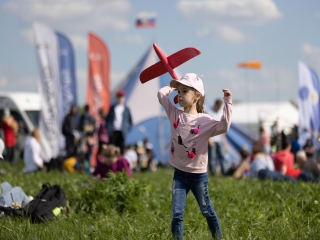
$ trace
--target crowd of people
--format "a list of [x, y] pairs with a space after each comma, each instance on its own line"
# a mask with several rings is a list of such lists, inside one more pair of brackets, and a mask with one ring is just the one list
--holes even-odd
[[304, 145], [299, 144], [297, 135], [298, 133], [297, 127], [294, 127], [290, 136], [286, 135], [283, 131], [272, 139], [268, 135], [263, 127], [260, 127], [260, 136], [258, 140], [254, 142], [250, 153], [245, 146], [241, 151], [241, 159], [238, 164], [232, 164], [225, 175], [231, 175], [236, 178], [251, 177], [256, 177], [262, 180], [268, 179], [273, 180], [282, 180], [295, 182], [299, 180], [303, 181], [318, 182], [320, 175], [320, 165], [318, 155], [315, 147], [312, 142], [311, 138], [307, 139]]
[[[152, 144], [146, 139], [135, 144], [127, 146], [125, 142], [126, 137], [132, 126], [132, 120], [130, 110], [125, 104], [125, 92], [121, 90], [116, 93], [117, 102], [111, 106], [108, 114], [103, 109], [99, 109], [99, 116], [96, 120], [90, 113], [90, 105], [85, 105], [82, 114], [79, 114], [78, 106], [72, 105], [69, 112], [64, 118], [61, 131], [65, 139], [65, 149], [58, 158], [52, 160], [48, 163], [42, 159], [40, 142], [41, 134], [39, 128], [35, 128], [30, 135], [26, 137], [24, 144], [22, 157], [24, 162], [24, 167], [23, 171], [27, 173], [36, 172], [45, 169], [49, 170], [55, 168], [71, 172], [79, 171], [89, 173], [99, 178], [107, 177], [107, 172], [111, 170], [112, 172], [126, 171], [129, 176], [132, 171], [156, 171], [157, 167], [157, 162], [154, 155]], [[19, 136], [19, 127], [18, 123], [11, 114], [9, 110], [6, 110], [2, 118], [1, 127], [5, 149], [5, 160], [12, 163], [18, 162], [20, 157], [16, 143]]]
[[[87, 104], [79, 117], [77, 106], [73, 105], [63, 121], [62, 132], [65, 138], [65, 155], [58, 160], [58, 169], [70, 172], [80, 171], [92, 174], [98, 178], [107, 176], [107, 171], [126, 171], [129, 176], [134, 171], [157, 171], [157, 161], [154, 155], [152, 144], [146, 139], [133, 145], [125, 146], [125, 139], [132, 125], [130, 110], [124, 103], [126, 93], [122, 90], [117, 92], [117, 103], [112, 106], [108, 114], [102, 109], [99, 110], [99, 118], [97, 122], [90, 112], [90, 108]], [[237, 162], [233, 162], [228, 168], [227, 163], [227, 143], [225, 133], [209, 138], [208, 145], [208, 173], [214, 176], [219, 170], [221, 175], [241, 178], [250, 176], [265, 179], [295, 181], [299, 180], [317, 182], [320, 175], [320, 166], [316, 149], [310, 137], [302, 147], [298, 141], [298, 132], [297, 127], [293, 128], [291, 136], [287, 136], [282, 132], [271, 138], [264, 128], [260, 127], [260, 135], [258, 140], [254, 142], [251, 151], [244, 146], [240, 153], [241, 159]], [[41, 135], [39, 128], [35, 128], [31, 134], [26, 138], [22, 157], [25, 165], [23, 172], [35, 172], [45, 168], [46, 164], [41, 157], [40, 139]], [[5, 149], [5, 160], [15, 164], [18, 160], [19, 154], [16, 147], [19, 125], [9, 111], [5, 111], [3, 116], [1, 125]], [[222, 115], [223, 103], [220, 99], [215, 99], [211, 114], [214, 119], [220, 119]], [[92, 168], [92, 158], [95, 164]]]

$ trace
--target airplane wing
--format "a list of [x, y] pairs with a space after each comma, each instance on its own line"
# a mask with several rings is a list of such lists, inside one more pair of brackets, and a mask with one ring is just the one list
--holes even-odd
[[173, 69], [179, 66], [185, 62], [189, 60], [194, 57], [195, 57], [201, 53], [197, 48], [190, 47], [181, 50], [171, 55], [167, 58], [169, 64], [172, 68]]
[[142, 71], [140, 75], [140, 82], [143, 83], [144, 83], [152, 79], [162, 75], [166, 73], [168, 71], [164, 64], [160, 61], [156, 63]]
[[[170, 68], [173, 69], [179, 66], [185, 62], [196, 56], [200, 54], [202, 52], [196, 48], [189, 47], [181, 50], [167, 57], [168, 63]], [[167, 72], [168, 72], [167, 68], [163, 62], [160, 61], [155, 64], [147, 68], [141, 72], [140, 77], [140, 83], [144, 83], [152, 79], [162, 75]]]

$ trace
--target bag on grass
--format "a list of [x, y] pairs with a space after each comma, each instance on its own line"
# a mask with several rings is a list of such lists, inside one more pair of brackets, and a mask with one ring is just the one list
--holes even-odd
[[41, 191], [35, 196], [33, 200], [28, 203], [24, 208], [27, 216], [30, 216], [33, 222], [37, 222], [50, 219], [55, 216], [58, 216], [63, 208], [65, 208], [67, 203], [67, 199], [65, 194], [59, 185], [52, 186], [48, 184], [43, 184]]
[[22, 208], [15, 209], [11, 207], [8, 207], [0, 206], [0, 216], [4, 215], [5, 216], [18, 216], [22, 217], [26, 216], [26, 213], [24, 209]]

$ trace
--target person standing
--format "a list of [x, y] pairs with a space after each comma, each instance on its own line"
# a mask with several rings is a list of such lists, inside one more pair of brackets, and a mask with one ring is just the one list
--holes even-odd
[[[222, 135], [217, 135], [209, 139], [208, 150], [208, 164], [209, 172], [213, 175], [217, 174], [215, 169], [217, 164], [219, 164], [222, 175], [225, 175], [226, 171], [224, 166], [226, 157], [225, 158], [226, 140], [225, 134], [220, 134]], [[218, 121], [219, 120], [220, 120], [223, 114], [222, 102], [220, 99], [216, 99], [214, 105], [212, 109], [212, 117]]]
[[66, 148], [67, 156], [70, 156], [74, 154], [76, 143], [79, 139], [80, 138], [77, 126], [77, 115], [78, 109], [76, 105], [72, 105], [70, 111], [65, 117], [63, 122], [62, 131], [62, 132], [65, 137], [66, 144]]
[[[208, 188], [208, 176], [207, 172], [208, 158], [208, 139], [216, 135], [222, 134], [227, 132], [231, 124], [232, 106], [232, 93], [227, 89], [222, 89], [225, 103], [222, 116], [219, 121], [204, 113], [204, 106], [205, 94], [202, 81], [199, 76], [193, 73], [187, 73], [179, 80], [171, 80], [170, 86], [166, 86], [160, 89], [158, 93], [158, 100], [163, 107], [170, 121], [171, 136], [170, 140], [171, 144], [169, 164], [175, 168], [174, 172], [172, 188], [172, 206], [171, 231], [174, 239], [182, 239], [184, 230], [183, 222], [184, 212], [186, 204], [187, 194], [191, 190], [196, 199], [203, 216], [205, 217], [213, 238], [218, 239], [223, 239], [219, 220], [215, 211], [211, 203]], [[178, 92], [178, 101], [181, 109], [176, 108], [171, 102], [168, 95], [175, 90]]]
[[106, 121], [107, 129], [110, 136], [110, 143], [120, 148], [121, 154], [124, 154], [125, 141], [126, 137], [130, 130], [132, 126], [132, 121], [130, 109], [125, 105], [125, 93], [123, 90], [119, 90], [116, 95], [117, 99], [117, 103], [111, 106], [109, 113], [107, 116]]
[[105, 122], [106, 114], [103, 108], [99, 109], [99, 115], [98, 132], [98, 144], [99, 146], [97, 154], [100, 154], [102, 147], [103, 144], [107, 145], [109, 142], [109, 137], [106, 125], [106, 120]]
[[259, 130], [260, 134], [259, 139], [260, 144], [263, 146], [263, 149], [266, 154], [270, 154], [271, 149], [270, 138], [270, 137], [263, 126], [260, 126]]
[[18, 132], [18, 123], [10, 113], [9, 109], [4, 110], [4, 115], [2, 119], [2, 127], [4, 135], [4, 141], [6, 149], [6, 155], [5, 159], [12, 163], [16, 161], [15, 160], [18, 156], [15, 150], [16, 144], [16, 136]]
[[84, 155], [85, 159], [85, 168], [88, 169], [91, 157], [93, 145], [94, 145], [95, 122], [95, 118], [90, 114], [90, 108], [88, 104], [84, 106], [84, 112], [81, 116], [80, 118], [79, 129], [81, 133], [81, 137], [84, 142], [85, 142], [86, 150]]

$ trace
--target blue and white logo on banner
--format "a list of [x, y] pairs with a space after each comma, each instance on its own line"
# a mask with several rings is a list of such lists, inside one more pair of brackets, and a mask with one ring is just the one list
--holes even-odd
[[317, 148], [317, 140], [319, 135], [320, 121], [320, 106], [319, 97], [320, 87], [319, 80], [314, 70], [309, 67], [303, 63], [299, 61], [299, 84], [298, 95], [299, 117], [299, 125], [300, 129], [299, 134], [299, 140], [302, 145], [304, 145], [307, 138], [312, 137], [314, 143]]

